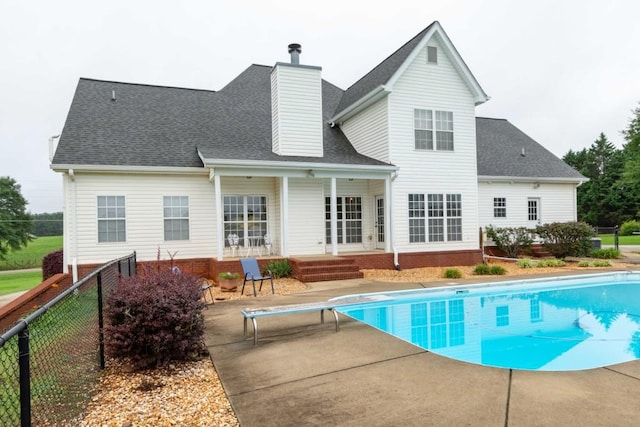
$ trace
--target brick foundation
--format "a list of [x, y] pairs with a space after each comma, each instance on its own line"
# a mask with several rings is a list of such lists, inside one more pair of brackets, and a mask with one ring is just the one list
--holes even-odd
[[[399, 264], [402, 269], [428, 267], [466, 265], [473, 265], [483, 262], [482, 250], [472, 250], [431, 252], [399, 253]], [[220, 272], [236, 272], [242, 276], [243, 272], [239, 259], [219, 261], [213, 258], [196, 258], [192, 259], [178, 259], [173, 261], [173, 265], [178, 267], [183, 273], [216, 280]], [[347, 253], [338, 255], [341, 258], [352, 259], [359, 269], [394, 269], [393, 253], [384, 253], [373, 252], [365, 254], [351, 255]], [[172, 262], [168, 260], [161, 261], [138, 261], [137, 267], [140, 272], [147, 268], [153, 268], [170, 269]], [[85, 264], [78, 266], [78, 273], [80, 278], [86, 276], [101, 264]], [[265, 268], [269, 262], [283, 260], [284, 258], [269, 257], [271, 258], [258, 258], [258, 262], [261, 269]]]

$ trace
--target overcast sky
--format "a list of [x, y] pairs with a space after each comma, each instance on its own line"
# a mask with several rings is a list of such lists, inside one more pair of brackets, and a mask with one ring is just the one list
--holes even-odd
[[179, 87], [218, 90], [252, 63], [269, 65], [289, 59], [286, 48], [292, 42], [302, 43], [301, 63], [322, 66], [323, 78], [345, 89], [433, 21], [438, 20], [491, 100], [477, 109], [477, 116], [505, 118], [560, 157], [568, 151], [589, 147], [602, 131], [618, 148], [624, 143], [621, 134], [640, 99], [640, 0], [510, 1], [417, 0], [369, 1], [328, 0], [316, 1], [221, 0], [143, 1], [1, 0], [0, 13], [0, 176], [10, 176], [18, 181], [33, 213], [62, 211], [62, 178], [49, 169], [48, 138], [61, 133], [79, 77]]

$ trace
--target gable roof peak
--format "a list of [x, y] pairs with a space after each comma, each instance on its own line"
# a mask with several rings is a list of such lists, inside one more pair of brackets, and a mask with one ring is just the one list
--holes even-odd
[[439, 40], [452, 60], [454, 66], [465, 82], [473, 93], [476, 105], [486, 102], [489, 98], [483, 90], [453, 45], [439, 21], [434, 21], [395, 51], [379, 64], [348, 88], [344, 94], [334, 116], [334, 120], [337, 121], [351, 115], [365, 104], [366, 106], [371, 99], [377, 99], [379, 93], [383, 91], [387, 93], [391, 91], [394, 83], [405, 70], [419, 52], [434, 35], [438, 35]]

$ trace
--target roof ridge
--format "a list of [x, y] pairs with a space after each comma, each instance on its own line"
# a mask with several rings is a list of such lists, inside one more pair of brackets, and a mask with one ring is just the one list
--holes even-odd
[[147, 87], [164, 88], [171, 89], [186, 90], [204, 92], [210, 92], [215, 93], [215, 90], [190, 88], [185, 87], [162, 85], [157, 85], [141, 83], [124, 82], [122, 81], [109, 80], [90, 78], [84, 77], [80, 77], [80, 80], [91, 81], [95, 82], [108, 83], [136, 86], [143, 86]]
[[420, 31], [413, 37], [403, 44], [389, 55], [383, 60], [365, 74], [359, 79], [346, 89], [345, 92], [362, 80], [370, 74], [372, 73], [383, 64], [393, 56], [407, 45], [412, 42], [421, 35], [427, 31], [433, 25], [438, 21], [436, 20]]
[[487, 117], [477, 116], [476, 115], [476, 119], [494, 120], [507, 121], [509, 120], [505, 118], [503, 118]]

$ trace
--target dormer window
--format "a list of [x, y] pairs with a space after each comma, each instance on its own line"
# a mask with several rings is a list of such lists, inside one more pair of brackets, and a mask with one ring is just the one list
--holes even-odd
[[427, 46], [427, 63], [432, 64], [437, 64], [437, 47], [433, 46]]

